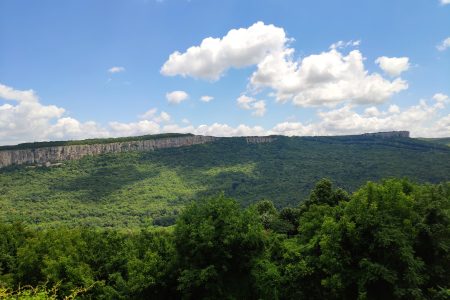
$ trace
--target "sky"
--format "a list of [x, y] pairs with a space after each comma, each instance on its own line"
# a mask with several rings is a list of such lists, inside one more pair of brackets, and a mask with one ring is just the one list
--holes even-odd
[[450, 137], [450, 0], [345, 0], [341, 1], [247, 0], [0, 0], [0, 146], [25, 142], [139, 135], [175, 132], [220, 136], [265, 135], [274, 134], [307, 136], [356, 134], [395, 130], [409, 130], [413, 137]]

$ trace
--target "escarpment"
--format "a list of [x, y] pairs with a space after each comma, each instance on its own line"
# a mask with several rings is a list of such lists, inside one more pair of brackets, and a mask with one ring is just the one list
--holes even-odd
[[246, 142], [250, 144], [268, 143], [272, 142], [277, 138], [274, 136], [247, 136], [249, 137], [244, 137], [246, 138]]
[[216, 137], [208, 136], [199, 136], [194, 135], [179, 137], [155, 139], [98, 144], [78, 145], [72, 145], [48, 147], [26, 149], [14, 150], [6, 150], [0, 151], [0, 168], [11, 165], [32, 164], [42, 164], [51, 163], [68, 160], [76, 160], [88, 155], [97, 155], [109, 153], [115, 153], [133, 151], [151, 151], [157, 149], [180, 147], [208, 143], [217, 139]]
[[409, 131], [391, 131], [389, 132], [385, 132], [367, 133], [363, 134], [363, 136], [373, 136], [383, 138], [409, 138], [410, 136], [410, 135]]
[[[181, 147], [209, 143], [210, 143], [222, 138], [210, 136], [192, 135], [173, 137], [131, 141], [94, 144], [82, 144], [58, 146], [45, 147], [11, 150], [0, 150], [0, 168], [12, 165], [32, 164], [41, 165], [46, 165], [68, 160], [76, 160], [88, 155], [97, 155], [109, 153], [114, 153], [134, 151], [150, 151], [158, 149]], [[275, 137], [256, 137], [246, 137], [246, 142], [250, 144], [253, 143], [266, 143], [274, 141]]]
[[[109, 153], [116, 153], [134, 151], [150, 151], [158, 149], [181, 147], [209, 143], [226, 138], [186, 134], [164, 134], [163, 138], [159, 135], [123, 138], [96, 140], [71, 141], [67, 142], [48, 142], [21, 144], [14, 146], [4, 146], [0, 147], [0, 168], [12, 165], [20, 165], [24, 164], [35, 165], [60, 165], [56, 163], [68, 160], [76, 160], [89, 155], [97, 155]], [[384, 139], [389, 138], [409, 138], [409, 131], [393, 131], [389, 132], [368, 133], [358, 136], [367, 136]], [[248, 144], [271, 143], [278, 139], [279, 136], [249, 136], [245, 137], [240, 137]]]

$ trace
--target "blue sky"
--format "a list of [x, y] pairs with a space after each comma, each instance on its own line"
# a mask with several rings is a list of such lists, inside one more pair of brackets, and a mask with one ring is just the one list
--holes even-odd
[[[31, 141], [131, 135], [176, 131], [216, 135], [261, 135], [265, 134], [316, 135], [350, 134], [386, 130], [410, 130], [413, 136], [450, 136], [450, 30], [450, 4], [448, 0], [368, 1], [315, 1], [261, 0], [257, 1], [107, 0], [48, 1], [0, 0], [0, 145]], [[202, 96], [214, 97], [209, 102], [201, 101]]]

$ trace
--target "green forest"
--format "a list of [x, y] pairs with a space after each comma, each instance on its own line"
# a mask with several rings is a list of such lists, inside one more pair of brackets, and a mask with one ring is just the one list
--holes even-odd
[[148, 226], [139, 230], [84, 227], [71, 228], [63, 227], [41, 229], [21, 223], [1, 223], [0, 230], [0, 298], [9, 299], [282, 299], [450, 299], [450, 183], [434, 184], [419, 184], [403, 179], [391, 179], [364, 183], [352, 193], [336, 187], [327, 178], [316, 182], [306, 199], [292, 206], [279, 209], [269, 200], [258, 201], [244, 208], [235, 200], [223, 194], [199, 198], [181, 210], [174, 226], [166, 227]]
[[450, 150], [445, 139], [384, 138], [369, 136], [342, 136], [338, 137], [278, 137], [271, 143], [248, 144], [245, 138], [225, 138], [206, 144], [144, 152], [128, 152], [85, 157], [53, 166], [13, 166], [0, 169], [0, 299], [372, 299], [450, 299]]
[[248, 144], [245, 138], [225, 138], [206, 144], [144, 152], [129, 152], [88, 157], [75, 161], [64, 161], [62, 166], [52, 167], [16, 166], [0, 169], [0, 220], [7, 223], [21, 222], [32, 228], [83, 227], [94, 227], [124, 229], [138, 229], [152, 225], [157, 226], [172, 226], [185, 205], [202, 198], [224, 192], [225, 196], [233, 198], [244, 208], [261, 200], [270, 199], [277, 209], [296, 205], [306, 199], [315, 182], [323, 178], [329, 178], [338, 186], [350, 192], [354, 192], [367, 181], [378, 181], [385, 178], [408, 178], [419, 183], [438, 183], [450, 180], [450, 148], [436, 140], [426, 141], [408, 138], [384, 138], [368, 136], [316, 137], [278, 137], [272, 143]]

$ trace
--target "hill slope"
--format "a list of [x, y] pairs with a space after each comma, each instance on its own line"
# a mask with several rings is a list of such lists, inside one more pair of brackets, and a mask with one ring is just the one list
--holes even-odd
[[450, 137], [445, 137], [447, 138], [422, 138], [420, 139], [426, 141], [443, 145], [450, 147]]
[[144, 152], [132, 152], [108, 154], [64, 162], [62, 166], [49, 168], [11, 167], [0, 170], [0, 218], [8, 222], [19, 220], [38, 226], [78, 225], [112, 227], [139, 227], [148, 224], [166, 225], [172, 223], [181, 208], [187, 203], [204, 195], [215, 194], [222, 191], [246, 205], [265, 198], [270, 199], [278, 206], [293, 206], [304, 199], [316, 181], [324, 177], [330, 178], [339, 186], [351, 191], [368, 180], [378, 180], [389, 177], [407, 177], [420, 182], [438, 182], [450, 180], [450, 148], [420, 140], [405, 138], [382, 138], [374, 136], [345, 136], [341, 137], [279, 137], [272, 143], [248, 144], [245, 138], [225, 138], [206, 144]]

